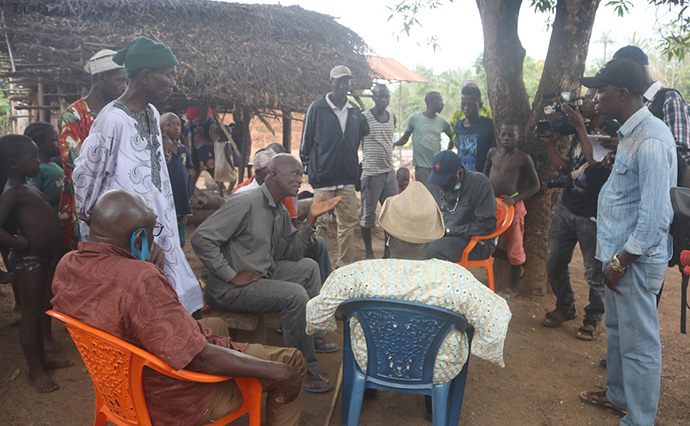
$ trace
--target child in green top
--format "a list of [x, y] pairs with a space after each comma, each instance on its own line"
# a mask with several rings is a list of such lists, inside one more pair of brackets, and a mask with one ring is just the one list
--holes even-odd
[[64, 173], [62, 168], [50, 159], [60, 156], [58, 141], [58, 132], [52, 124], [45, 122], [33, 122], [24, 130], [24, 135], [30, 137], [36, 144], [38, 148], [38, 158], [40, 162], [40, 171], [37, 177], [26, 179], [36, 185], [46, 197], [49, 203], [57, 212], [59, 208], [59, 202], [64, 184]]

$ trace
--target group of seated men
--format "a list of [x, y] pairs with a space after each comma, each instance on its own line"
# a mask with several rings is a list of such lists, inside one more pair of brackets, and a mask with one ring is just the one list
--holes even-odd
[[[466, 270], [452, 263], [426, 259], [430, 243], [446, 234], [443, 215], [431, 194], [422, 184], [414, 182], [400, 195], [388, 198], [379, 219], [390, 236], [391, 259], [357, 262], [330, 275], [323, 287], [318, 264], [304, 255], [313, 244], [316, 218], [330, 211], [341, 199], [315, 199], [299, 232], [281, 202], [287, 197], [295, 197], [302, 183], [302, 164], [290, 154], [274, 154], [260, 174], [263, 185], [231, 196], [221, 208], [198, 228], [191, 240], [193, 247], [210, 272], [206, 292], [209, 304], [233, 311], [281, 313], [286, 349], [231, 342], [223, 324], [206, 319], [196, 323], [179, 302], [166, 277], [151, 263], [139, 261], [130, 252], [152, 245], [156, 216], [148, 202], [136, 193], [116, 189], [102, 194], [92, 210], [90, 240], [66, 256], [57, 268], [54, 284], [54, 308], [133, 343], [162, 358], [174, 368], [231, 376], [258, 377], [268, 392], [267, 424], [298, 424], [303, 387], [319, 392], [333, 385], [314, 371], [317, 365], [315, 350], [336, 351], [339, 346], [322, 340], [340, 298], [370, 296], [400, 298], [426, 302], [463, 313], [476, 329], [473, 352], [502, 366], [502, 349], [510, 313], [507, 303], [473, 278]], [[200, 424], [222, 417], [242, 403], [232, 381], [216, 384], [197, 384], [178, 382], [150, 371], [145, 377], [148, 406], [155, 424]], [[438, 358], [450, 368], [439, 369], [439, 382], [453, 377], [467, 358], [466, 338], [454, 335], [447, 337], [465, 349], [462, 357], [451, 351]], [[404, 281], [392, 279], [370, 287], [368, 274], [381, 274], [384, 269], [391, 271], [390, 277], [404, 277]], [[455, 185], [457, 170], [442, 169], [439, 175]], [[361, 294], [343, 295], [344, 288], [366, 290]], [[459, 284], [448, 291], [444, 277]], [[69, 286], [74, 281], [89, 281], [88, 286]], [[360, 340], [357, 360], [362, 363]], [[184, 403], [194, 395], [196, 404]], [[478, 314], [490, 309], [492, 316]]]

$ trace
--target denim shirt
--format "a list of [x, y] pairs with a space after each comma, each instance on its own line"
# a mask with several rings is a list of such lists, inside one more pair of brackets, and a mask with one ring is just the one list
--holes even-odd
[[640, 256], [637, 260], [644, 263], [666, 263], [672, 256], [672, 238], [669, 232], [673, 214], [670, 197], [670, 188], [676, 186], [677, 176], [677, 155], [673, 136], [664, 122], [654, 117], [647, 108], [641, 108], [627, 120], [618, 132], [620, 140], [612, 172], [601, 190], [598, 202], [596, 258], [606, 264], [612, 257], [624, 249], [631, 254]]

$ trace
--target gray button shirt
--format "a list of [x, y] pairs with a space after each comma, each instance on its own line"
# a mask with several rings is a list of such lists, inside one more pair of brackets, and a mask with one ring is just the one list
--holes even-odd
[[[257, 271], [263, 278], [271, 278], [274, 262], [281, 260], [300, 260], [311, 243], [312, 232], [307, 226], [299, 231], [292, 225], [290, 214], [280, 202], [277, 206], [265, 184], [260, 187], [238, 194], [234, 194], [212, 215], [199, 226], [191, 240], [194, 251], [210, 272], [209, 287], [213, 283], [229, 283], [240, 272], [246, 270]], [[221, 289], [208, 289], [213, 293]], [[226, 286], [223, 291], [228, 291]]]

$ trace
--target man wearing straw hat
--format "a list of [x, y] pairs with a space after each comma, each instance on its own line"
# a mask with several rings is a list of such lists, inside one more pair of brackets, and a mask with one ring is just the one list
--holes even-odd
[[[383, 298], [417, 302], [444, 308], [464, 315], [475, 330], [471, 349], [473, 354], [503, 367], [503, 347], [511, 314], [507, 302], [479, 282], [464, 267], [438, 259], [425, 260], [428, 244], [444, 235], [444, 224], [441, 212], [433, 197], [421, 182], [413, 181], [401, 194], [387, 198], [379, 214], [380, 224], [389, 235], [390, 259], [365, 260], [338, 269], [331, 274], [318, 295], [307, 303], [307, 333], [314, 333], [321, 329], [336, 330], [334, 314], [340, 304], [350, 299], [367, 298]], [[452, 379], [460, 372], [468, 357], [468, 347], [466, 335], [453, 330], [446, 338], [439, 351], [434, 370], [434, 383], [443, 383]], [[355, 357], [362, 371], [366, 371], [366, 345], [360, 325], [356, 324], [352, 329], [352, 346]]]
[[72, 178], [75, 158], [79, 155], [83, 141], [87, 138], [91, 127], [97, 115], [105, 105], [122, 94], [127, 89], [127, 81], [124, 67], [113, 62], [112, 58], [116, 51], [104, 49], [91, 56], [84, 68], [91, 76], [92, 85], [89, 94], [70, 105], [61, 114], [58, 120], [60, 153], [65, 177], [65, 183], [59, 204], [59, 213], [61, 221], [63, 234], [61, 243], [62, 247], [68, 250], [76, 249], [79, 234], [77, 217], [75, 212], [74, 189]]
[[159, 222], [163, 225], [160, 235], [156, 236], [151, 252], [142, 254], [143, 260], [151, 261], [161, 268], [177, 293], [180, 302], [190, 314], [200, 309], [203, 305], [201, 289], [179, 243], [177, 220], [171, 184], [163, 153], [160, 125], [160, 114], [153, 104], [165, 102], [175, 86], [177, 58], [167, 46], [144, 37], [138, 37], [112, 57], [114, 62], [123, 65], [130, 83], [124, 94], [104, 107], [94, 123], [88, 138], [84, 141], [81, 154], [76, 160], [74, 174], [76, 209], [81, 220], [80, 231], [83, 240], [88, 240], [90, 212], [100, 195], [111, 189], [123, 189], [139, 193], [153, 206]]

